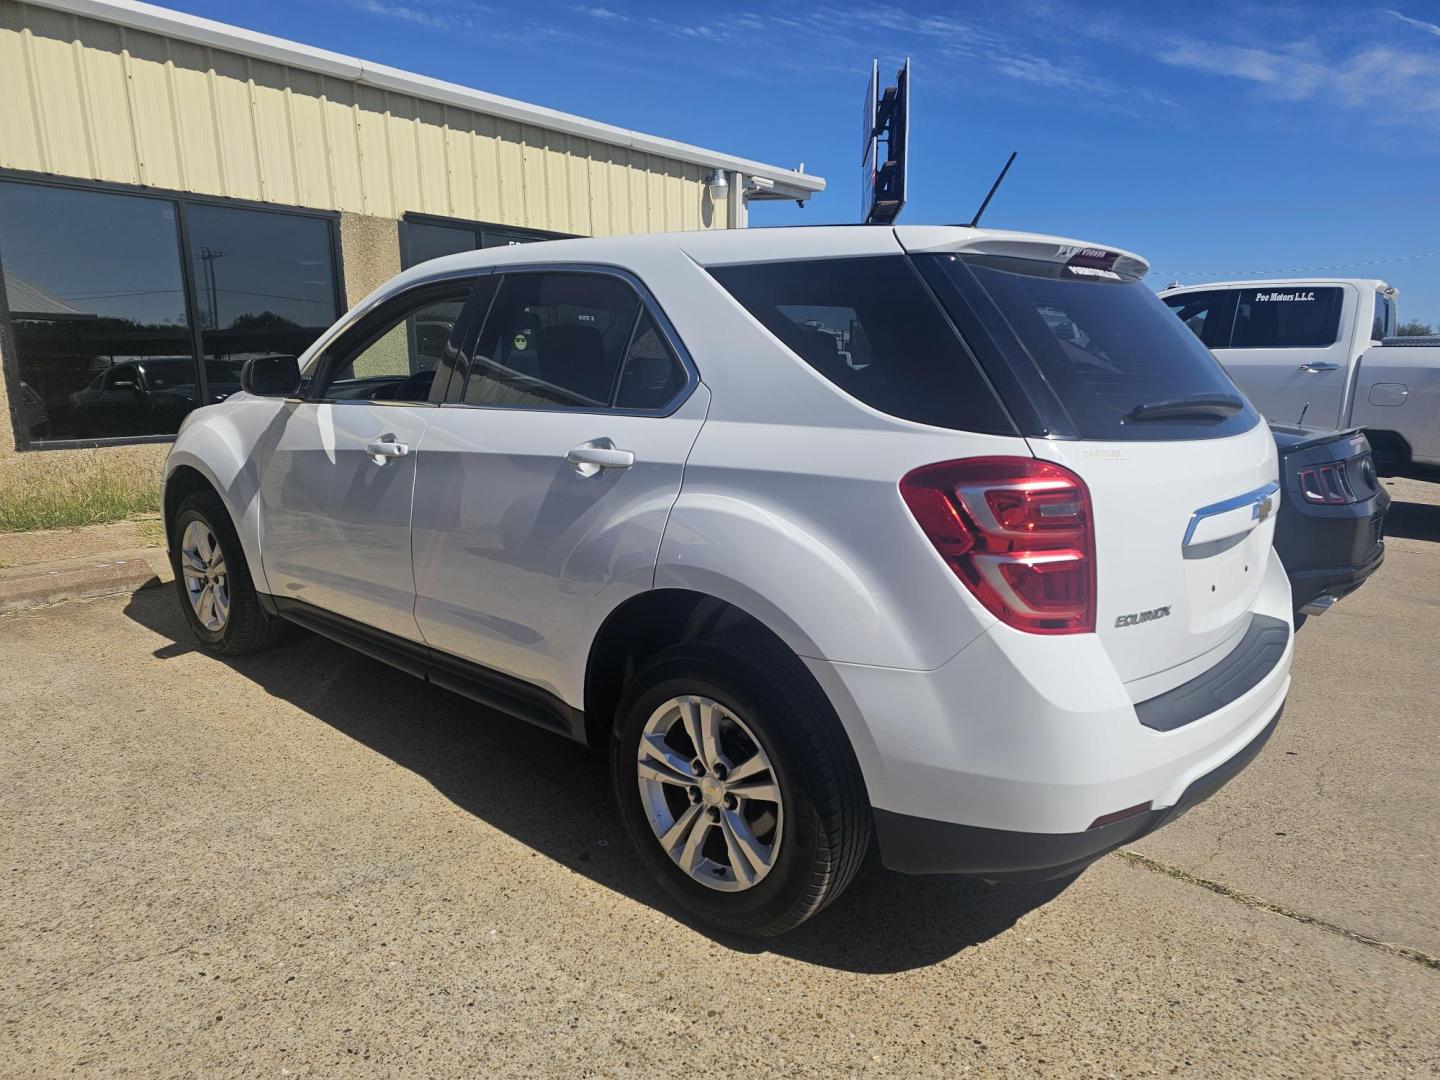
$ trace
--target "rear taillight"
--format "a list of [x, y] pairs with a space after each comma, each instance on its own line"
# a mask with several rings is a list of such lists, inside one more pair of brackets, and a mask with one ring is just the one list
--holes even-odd
[[1352, 491], [1343, 463], [1325, 463], [1318, 465], [1302, 467], [1298, 471], [1298, 482], [1302, 497], [1308, 502], [1320, 504], [1345, 504], [1359, 501]]
[[1061, 466], [1031, 458], [987, 457], [944, 462], [915, 469], [900, 480], [901, 495], [935, 548], [981, 603], [1008, 625], [1027, 632], [1052, 634], [1092, 632], [1095, 624], [1095, 549], [1091, 502], [1082, 479]]

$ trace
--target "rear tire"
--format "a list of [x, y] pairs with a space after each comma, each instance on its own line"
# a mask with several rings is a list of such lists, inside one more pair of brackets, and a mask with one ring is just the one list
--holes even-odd
[[797, 659], [763, 639], [706, 638], [670, 647], [644, 664], [621, 696], [612, 736], [612, 774], [627, 833], [667, 894], [691, 917], [720, 931], [761, 937], [774, 936], [798, 926], [836, 898], [852, 881], [870, 844], [871, 818], [859, 766], [832, 708]]
[[217, 494], [203, 489], [187, 496], [180, 504], [171, 525], [170, 557], [179, 599], [195, 638], [209, 651], [218, 655], [239, 656], [268, 649], [292, 636], [292, 624], [267, 613], [260, 604], [237, 532]]

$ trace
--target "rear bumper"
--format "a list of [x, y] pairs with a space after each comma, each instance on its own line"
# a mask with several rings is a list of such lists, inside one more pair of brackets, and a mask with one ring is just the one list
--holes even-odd
[[[1226, 777], [1225, 767], [1259, 746], [1287, 697], [1294, 646], [1288, 579], [1272, 550], [1250, 624], [1264, 630], [1253, 642], [1246, 632], [1216, 658], [1175, 669], [1176, 680], [1122, 681], [1097, 634], [1042, 636], [993, 626], [940, 668], [918, 671], [809, 660], [805, 661], [829, 697], [857, 753], [880, 836], [883, 861], [902, 870], [948, 869], [992, 877], [1041, 869], [1060, 873], [1159, 825], [1177, 806], [1191, 805]], [[1121, 811], [1145, 805], [1135, 816], [1092, 830]]]
[[919, 818], [878, 809], [873, 813], [883, 864], [896, 871], [912, 874], [961, 874], [999, 881], [1039, 881], [1074, 874], [1107, 853], [1151, 833], [1210, 797], [1252, 761], [1277, 728], [1284, 705], [1266, 726], [1235, 755], [1190, 783], [1176, 803], [1164, 809], [1153, 809], [1078, 833], [1030, 833], [983, 828]]
[[1328, 596], [1338, 601], [1357, 589], [1381, 566], [1384, 560], [1383, 542], [1371, 560], [1361, 565], [1345, 565], [1292, 571], [1289, 575], [1292, 592], [1292, 602], [1295, 610], [1299, 611], [1320, 598]]
[[[1301, 497], [1295, 475], [1298, 455], [1288, 455], [1283, 464], [1287, 488], [1277, 516], [1274, 546], [1285, 568], [1291, 584], [1293, 610], [1298, 611], [1322, 597], [1331, 596], [1337, 600], [1360, 586], [1383, 562], [1383, 520], [1391, 500], [1384, 488], [1377, 486], [1370, 497], [1358, 502], [1338, 505], [1309, 503]], [[1330, 449], [1324, 445], [1306, 454], [1306, 460]]]

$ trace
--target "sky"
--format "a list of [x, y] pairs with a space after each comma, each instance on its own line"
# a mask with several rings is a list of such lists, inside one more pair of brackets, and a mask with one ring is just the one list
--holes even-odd
[[872, 57], [889, 81], [905, 56], [913, 59], [910, 196], [899, 223], [967, 222], [1011, 149], [1020, 156], [984, 220], [992, 226], [1061, 234], [1139, 252], [1150, 261], [1154, 286], [1250, 276], [1371, 276], [1400, 288], [1400, 317], [1440, 325], [1440, 1], [1388, 0], [1399, 6], [1223, 0], [1184, 5], [1036, 0], [991, 4], [868, 3], [828, 0], [805, 4], [527, 0], [523, 4], [453, 0], [172, 0], [167, 6], [637, 130], [822, 175], [829, 186], [803, 209], [790, 202], [752, 205], [751, 225], [848, 222], [860, 215], [860, 106]]

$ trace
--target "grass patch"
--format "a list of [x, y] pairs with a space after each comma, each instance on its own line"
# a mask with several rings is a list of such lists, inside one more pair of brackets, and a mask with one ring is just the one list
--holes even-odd
[[157, 464], [151, 459], [108, 461], [93, 456], [60, 458], [0, 474], [0, 532], [76, 527], [118, 521], [139, 513], [152, 513], [160, 511], [160, 494]]
[[162, 547], [166, 545], [166, 535], [164, 521], [158, 518], [147, 518], [136, 522], [139, 538], [139, 545], [145, 547]]

